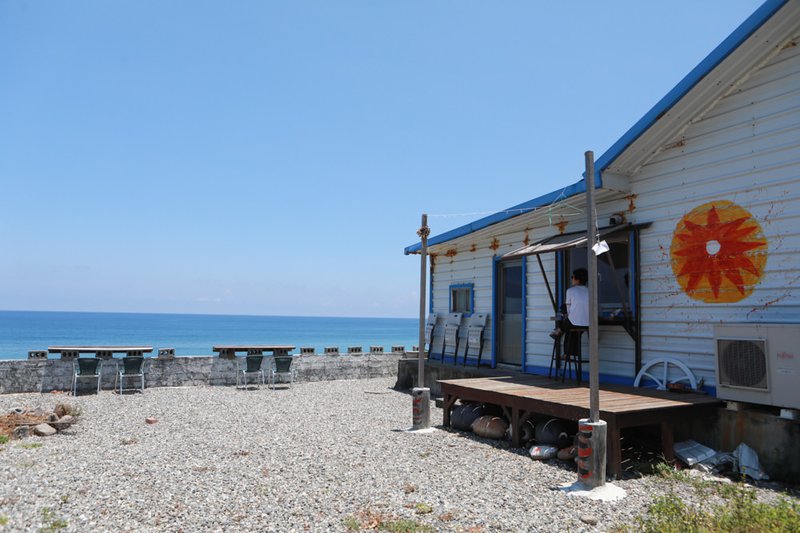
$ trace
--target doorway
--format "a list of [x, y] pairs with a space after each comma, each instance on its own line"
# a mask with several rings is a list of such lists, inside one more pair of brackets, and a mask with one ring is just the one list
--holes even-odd
[[508, 261], [502, 261], [497, 264], [497, 290], [495, 294], [498, 324], [496, 345], [497, 363], [517, 365], [522, 365], [523, 345], [523, 268], [522, 259]]

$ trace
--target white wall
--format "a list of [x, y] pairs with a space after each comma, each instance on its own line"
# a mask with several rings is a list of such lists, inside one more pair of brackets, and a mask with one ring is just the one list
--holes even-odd
[[[707, 384], [714, 384], [714, 357], [713, 324], [721, 322], [800, 322], [800, 270], [797, 263], [800, 246], [800, 77], [800, 46], [786, 48], [690, 125], [680, 139], [673, 139], [632, 178], [632, 191], [636, 196], [635, 220], [653, 222], [652, 226], [642, 232], [641, 261], [642, 338], [644, 362], [660, 357], [674, 357], [687, 364], [698, 378], [703, 377]], [[768, 241], [768, 256], [765, 274], [750, 296], [736, 303], [706, 303], [690, 298], [679, 286], [672, 269], [669, 252], [674, 232], [681, 217], [700, 204], [720, 200], [732, 201], [749, 211], [760, 224]]]
[[[800, 322], [800, 168], [800, 46], [786, 47], [776, 57], [746, 77], [746, 81], [692, 122], [680, 138], [666, 141], [660, 152], [631, 178], [631, 196], [600, 189], [597, 195], [599, 225], [603, 227], [611, 214], [623, 211], [631, 223], [653, 223], [640, 234], [640, 278], [643, 363], [665, 356], [681, 360], [710, 385], [714, 384], [713, 324], [721, 322]], [[673, 273], [669, 252], [674, 231], [680, 219], [693, 208], [714, 200], [730, 200], [748, 210], [760, 223], [769, 243], [766, 273], [752, 295], [737, 303], [709, 304], [692, 299], [683, 292]], [[558, 233], [586, 230], [581, 196], [563, 203], [522, 215], [437, 246], [433, 278], [433, 311], [447, 313], [451, 283], [474, 283], [476, 312], [492, 313], [493, 257]], [[549, 366], [552, 345], [550, 337], [552, 310], [536, 257], [527, 258], [526, 352], [528, 365]], [[620, 326], [600, 327], [601, 373], [634, 379], [634, 342]], [[541, 256], [555, 292], [554, 253]], [[445, 255], [448, 250], [456, 251], [450, 258]]]

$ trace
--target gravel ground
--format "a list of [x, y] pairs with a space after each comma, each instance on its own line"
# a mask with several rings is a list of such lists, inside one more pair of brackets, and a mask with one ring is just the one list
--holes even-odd
[[[692, 486], [652, 477], [614, 482], [628, 492], [624, 500], [606, 503], [568, 496], [558, 488], [576, 481], [575, 470], [565, 463], [532, 461], [523, 450], [512, 450], [469, 434], [439, 429], [425, 434], [404, 432], [411, 424], [411, 396], [392, 390], [393, 378], [296, 384], [289, 389], [240, 391], [232, 387], [155, 388], [121, 397], [111, 392], [74, 397], [56, 394], [21, 394], [0, 396], [0, 414], [16, 407], [51, 407], [64, 400], [82, 408], [78, 423], [53, 438], [32, 437], [0, 446], [0, 525], [0, 531], [32, 531], [63, 526], [70, 531], [346, 531], [349, 523], [378, 526], [381, 521], [409, 519], [438, 531], [605, 531], [641, 515], [653, 497], [674, 489], [686, 502], [699, 499]], [[431, 407], [432, 424], [441, 424], [442, 410]], [[589, 516], [598, 520], [595, 526], [581, 520]], [[145, 424], [146, 417], [158, 418], [158, 424]]]

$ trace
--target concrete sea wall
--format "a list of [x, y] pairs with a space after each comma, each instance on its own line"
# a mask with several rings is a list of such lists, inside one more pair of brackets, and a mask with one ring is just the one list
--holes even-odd
[[[203, 385], [231, 386], [236, 384], [236, 373], [242, 364], [241, 357], [235, 359], [226, 359], [213, 356], [183, 356], [170, 359], [145, 358], [145, 387], [161, 387]], [[341, 355], [333, 356], [319, 355], [296, 355], [293, 364], [296, 373], [295, 381], [304, 382], [396, 376], [398, 363], [403, 354], [383, 354]], [[26, 360], [0, 360], [0, 393], [48, 392], [56, 390], [71, 391], [74, 368], [73, 360], [56, 359]], [[114, 387], [117, 366], [122, 359], [116, 358], [103, 362], [101, 373], [101, 389], [110, 389]], [[265, 373], [271, 366], [271, 357], [265, 356], [263, 366]], [[82, 379], [81, 390], [88, 389], [95, 384]], [[130, 386], [138, 386], [138, 380], [131, 380]]]

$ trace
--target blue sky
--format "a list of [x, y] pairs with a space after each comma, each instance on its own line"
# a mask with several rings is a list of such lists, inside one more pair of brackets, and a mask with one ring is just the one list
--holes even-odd
[[404, 247], [415, 242], [421, 213], [427, 212], [434, 235], [577, 181], [582, 170], [584, 150], [594, 150], [596, 158], [761, 4], [755, 0], [567, 2], [389, 1], [95, 1], [43, 2], [3, 0], [0, 4], [0, 309], [411, 317], [418, 313], [419, 257], [402, 255]]

